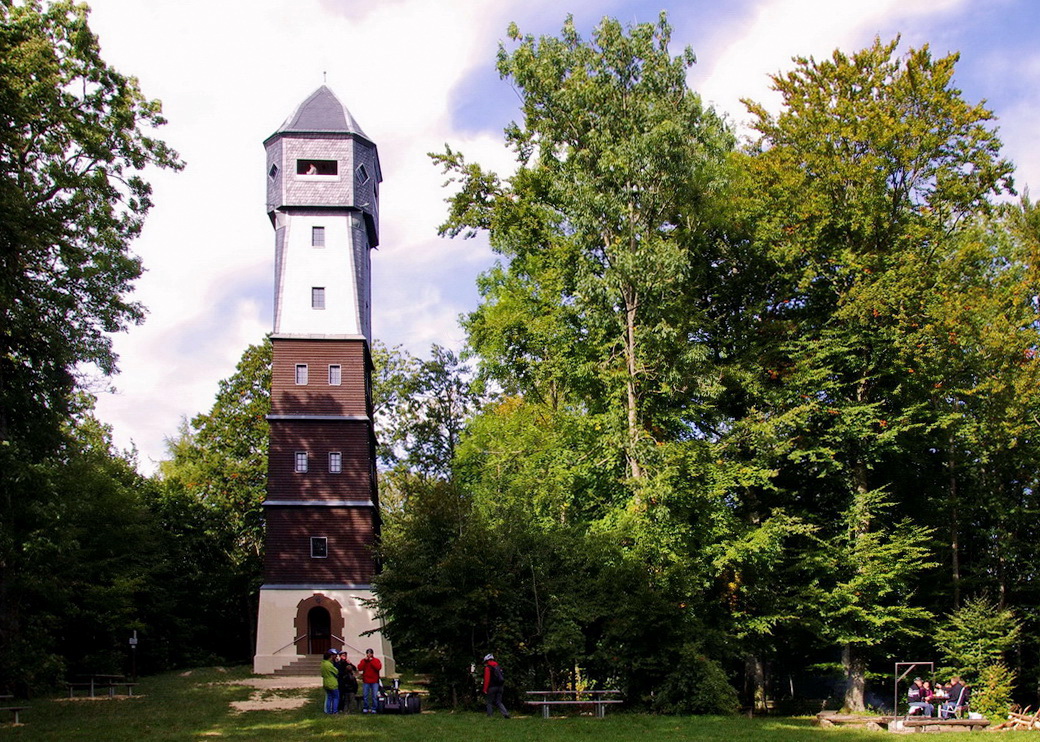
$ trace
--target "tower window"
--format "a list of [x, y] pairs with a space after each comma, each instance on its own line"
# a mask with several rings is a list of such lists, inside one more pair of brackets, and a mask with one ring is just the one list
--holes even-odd
[[370, 177], [367, 169], [364, 164], [359, 164], [355, 171], [356, 179], [358, 184], [363, 185], [369, 181]]
[[309, 175], [332, 176], [338, 175], [338, 162], [335, 160], [323, 160], [301, 159], [297, 161], [297, 167], [296, 171], [297, 175]]
[[325, 227], [321, 226], [314, 226], [312, 229], [312, 247], [325, 247]]
[[274, 179], [277, 175], [279, 171], [277, 164], [272, 164], [268, 172], [269, 178]]
[[296, 385], [308, 385], [308, 368], [307, 364], [296, 364], [295, 369], [295, 381]]
[[306, 473], [308, 470], [308, 453], [304, 451], [299, 451], [294, 454], [294, 471], [298, 473]]
[[341, 385], [342, 370], [340, 365], [329, 365], [328, 384], [334, 386]]
[[312, 309], [325, 309], [325, 287], [312, 287], [312, 296], [311, 301]]
[[329, 472], [337, 474], [342, 472], [342, 456], [341, 452], [330, 452], [328, 456], [328, 466]]
[[310, 540], [311, 558], [327, 558], [328, 554], [328, 537], [315, 537], [311, 536]]

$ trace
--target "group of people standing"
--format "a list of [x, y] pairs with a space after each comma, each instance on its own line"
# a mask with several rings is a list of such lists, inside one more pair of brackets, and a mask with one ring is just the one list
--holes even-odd
[[910, 715], [920, 714], [927, 717], [933, 716], [938, 704], [941, 718], [950, 718], [957, 715], [959, 711], [968, 707], [970, 696], [970, 688], [964, 684], [959, 676], [953, 676], [948, 684], [936, 683], [934, 689], [930, 681], [923, 680], [919, 677], [915, 678], [908, 691], [909, 711]]
[[324, 711], [328, 715], [350, 710], [351, 701], [356, 697], [358, 689], [358, 674], [360, 673], [363, 690], [362, 713], [377, 713], [379, 689], [382, 664], [371, 649], [367, 649], [364, 657], [356, 666], [349, 661], [346, 651], [330, 649], [325, 654], [321, 666], [322, 681], [326, 695]]

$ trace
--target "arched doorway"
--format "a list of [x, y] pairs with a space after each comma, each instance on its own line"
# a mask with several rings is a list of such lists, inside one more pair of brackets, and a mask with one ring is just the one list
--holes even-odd
[[308, 654], [324, 654], [331, 646], [331, 616], [326, 608], [317, 605], [307, 612]]
[[330, 648], [339, 649], [343, 646], [344, 619], [341, 604], [337, 601], [319, 592], [297, 603], [297, 610], [294, 626], [296, 648], [297, 654], [322, 654]]

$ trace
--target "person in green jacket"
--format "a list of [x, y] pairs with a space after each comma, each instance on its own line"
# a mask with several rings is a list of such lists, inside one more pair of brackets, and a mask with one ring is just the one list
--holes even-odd
[[325, 652], [324, 658], [321, 664], [321, 670], [323, 685], [326, 694], [325, 705], [324, 709], [326, 714], [334, 714], [338, 712], [339, 700], [339, 692], [338, 671], [333, 662], [338, 654], [337, 650], [330, 649]]

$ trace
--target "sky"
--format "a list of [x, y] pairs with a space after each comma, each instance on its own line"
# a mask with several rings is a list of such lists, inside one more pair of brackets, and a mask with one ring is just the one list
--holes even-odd
[[449, 239], [436, 236], [446, 210], [444, 176], [427, 156], [448, 145], [488, 168], [508, 175], [514, 161], [503, 145], [502, 129], [518, 116], [518, 94], [495, 71], [495, 56], [511, 21], [526, 35], [558, 34], [569, 13], [586, 39], [602, 16], [611, 16], [626, 24], [654, 22], [664, 10], [673, 28], [673, 54], [692, 46], [698, 60], [687, 76], [690, 87], [746, 135], [744, 97], [778, 109], [768, 76], [792, 69], [792, 56], [828, 57], [836, 47], [848, 52], [900, 35], [902, 51], [928, 43], [934, 55], [960, 52], [955, 81], [969, 102], [985, 100], [996, 116], [1006, 155], [1017, 165], [1016, 186], [1040, 191], [1040, 148], [1034, 148], [1040, 107], [1040, 2], [1021, 0], [611, 0], [88, 0], [104, 58], [119, 71], [138, 77], [144, 95], [161, 100], [168, 123], [158, 134], [186, 160], [182, 173], [148, 172], [156, 203], [134, 248], [147, 268], [133, 295], [149, 309], [145, 323], [113, 336], [121, 371], [98, 396], [97, 416], [110, 425], [118, 448], [136, 447], [142, 472], [152, 472], [184, 419], [211, 409], [220, 379], [229, 378], [244, 350], [272, 330], [274, 234], [265, 211], [265, 157], [262, 143], [311, 92], [327, 83], [378, 147], [382, 170], [380, 247], [372, 254], [373, 337], [426, 358], [432, 343], [458, 350], [465, 339], [458, 318], [478, 306], [475, 278], [495, 262], [485, 239]]

